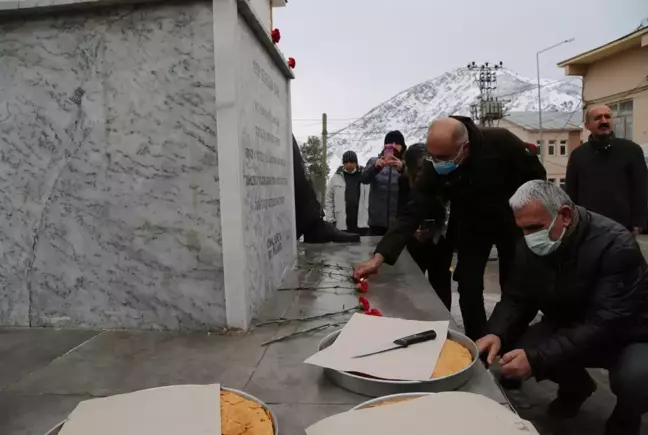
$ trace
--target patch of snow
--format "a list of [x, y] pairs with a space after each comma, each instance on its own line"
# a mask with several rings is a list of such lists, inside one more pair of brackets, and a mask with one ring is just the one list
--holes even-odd
[[[448, 72], [431, 80], [420, 83], [394, 96], [371, 110], [361, 118], [338, 131], [330, 134], [328, 151], [330, 167], [337, 167], [345, 150], [355, 150], [362, 164], [382, 151], [384, 135], [391, 130], [400, 130], [404, 135], [408, 145], [423, 141], [429, 124], [432, 120], [452, 115], [470, 115], [470, 106], [478, 101], [479, 89], [475, 79], [475, 72], [464, 68]], [[509, 111], [538, 111], [537, 80], [524, 77], [508, 69], [502, 69], [498, 74], [498, 87], [494, 95], [508, 101], [506, 108]], [[580, 78], [569, 77], [561, 80], [541, 79], [543, 111], [573, 112], [580, 109], [582, 88]]]

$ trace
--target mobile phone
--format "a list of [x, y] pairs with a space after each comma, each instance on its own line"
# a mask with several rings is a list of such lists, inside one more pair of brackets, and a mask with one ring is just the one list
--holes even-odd
[[385, 146], [384, 152], [384, 156], [387, 157], [392, 157], [394, 154], [394, 146], [390, 144], [389, 144]]

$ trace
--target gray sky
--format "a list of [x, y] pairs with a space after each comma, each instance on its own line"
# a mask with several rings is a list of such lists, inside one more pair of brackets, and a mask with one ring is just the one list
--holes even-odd
[[409, 0], [388, 1], [372, 0], [290, 0], [286, 8], [275, 8], [275, 25], [282, 33], [280, 48], [286, 57], [295, 57], [297, 64], [295, 72], [297, 77], [292, 86], [293, 129], [298, 138], [321, 132], [319, 120], [323, 111], [328, 113], [331, 131], [342, 127], [402, 90], [473, 61], [503, 61], [505, 66], [527, 77], [536, 78], [535, 52], [558, 42], [575, 36], [575, 41], [541, 55], [542, 78], [562, 78], [564, 72], [555, 66], [557, 62], [615, 39], [635, 29], [643, 17], [648, 17], [648, 0], [618, 0], [614, 2], [599, 0]]

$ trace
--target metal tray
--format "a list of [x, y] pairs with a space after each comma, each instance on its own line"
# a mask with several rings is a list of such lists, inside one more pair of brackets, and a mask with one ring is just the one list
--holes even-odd
[[403, 393], [401, 394], [397, 394], [379, 397], [362, 403], [351, 409], [352, 411], [370, 408], [374, 406], [395, 401], [399, 401], [405, 399], [415, 399], [426, 396], [431, 395], [436, 393]]
[[[463, 334], [453, 330], [448, 330], [448, 338], [468, 348], [473, 358], [472, 363], [461, 371], [451, 375], [426, 381], [407, 381], [387, 380], [364, 377], [347, 372], [324, 368], [324, 372], [331, 382], [347, 390], [370, 397], [378, 397], [404, 393], [429, 392], [439, 392], [456, 390], [467, 382], [472, 376], [476, 368], [476, 364], [479, 359], [478, 347], [473, 341]], [[330, 346], [337, 338], [342, 330], [338, 330], [328, 335], [320, 342], [318, 350], [322, 350]]]
[[[239, 390], [223, 387], [221, 387], [221, 390], [231, 392], [239, 395], [249, 400], [254, 401], [260, 404], [266, 411], [270, 415], [273, 425], [273, 429], [274, 435], [279, 435], [279, 430], [276, 416], [274, 414], [267, 404], [266, 404], [257, 398], [249, 394]], [[46, 433], [45, 435], [58, 435], [60, 431], [65, 423], [65, 421], [59, 424], [55, 427]], [[161, 388], [167, 388], [165, 387], [158, 387]]]

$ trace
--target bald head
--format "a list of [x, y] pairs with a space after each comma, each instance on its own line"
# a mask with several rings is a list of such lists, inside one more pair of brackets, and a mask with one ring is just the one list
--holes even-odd
[[444, 118], [432, 122], [428, 131], [427, 146], [428, 153], [438, 160], [451, 160], [456, 157], [462, 145], [469, 140], [468, 130], [462, 122], [453, 118]]

